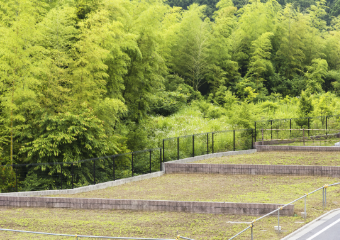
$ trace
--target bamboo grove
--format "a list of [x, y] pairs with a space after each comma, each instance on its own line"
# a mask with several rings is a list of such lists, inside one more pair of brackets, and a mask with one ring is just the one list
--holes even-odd
[[[144, 126], [152, 116], [171, 116], [184, 106], [196, 103], [205, 118], [205, 110], [210, 107], [222, 107], [228, 111], [236, 105], [243, 111], [238, 117], [248, 119], [247, 105], [266, 102], [269, 107], [273, 106], [272, 100], [292, 98], [302, 96], [301, 102], [319, 94], [326, 94], [325, 100], [340, 93], [340, 1], [278, 2], [274, 0], [263, 1], [251, 0], [246, 2], [226, 0], [206, 2], [146, 0], [0, 0], [0, 165], [11, 164], [57, 162], [72, 162], [95, 157], [128, 152], [147, 148], [148, 132]], [[303, 117], [313, 110], [301, 111]], [[212, 112], [212, 118], [218, 118], [219, 113]], [[251, 127], [241, 123], [243, 128]]]

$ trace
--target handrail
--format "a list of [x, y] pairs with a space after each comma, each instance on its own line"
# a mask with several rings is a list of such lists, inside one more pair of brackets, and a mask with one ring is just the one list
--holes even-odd
[[[21, 230], [5, 229], [0, 228], [0, 231], [7, 231], [14, 232], [27, 233], [38, 234], [47, 235], [60, 236], [71, 237], [75, 237], [76, 239], [81, 238], [92, 238], [111, 239], [119, 239], [124, 240], [122, 239], [129, 240], [177, 240], [175, 239], [168, 239], [150, 238], [145, 238], [127, 237], [118, 237], [100, 236], [83, 235], [73, 234], [60, 234], [54, 233], [38, 232]], [[195, 239], [185, 238], [187, 237], [177, 236], [180, 238], [189, 240], [193, 240]]]
[[[240, 232], [228, 239], [231, 240], [235, 238], [250, 228], [253, 228], [254, 226], [253, 224], [258, 221], [272, 214], [281, 210], [285, 207], [297, 201], [307, 197], [307, 196], [316, 192], [322, 189], [324, 190], [324, 194], [326, 194], [326, 192], [325, 190], [329, 187], [333, 186], [340, 185], [340, 182], [336, 183], [335, 183], [328, 185], [327, 184], [312, 191], [294, 200], [289, 203], [282, 206], [277, 209], [270, 212], [252, 221], [251, 225], [246, 228]], [[323, 201], [323, 205], [325, 203], [326, 199], [326, 195], [324, 195]]]

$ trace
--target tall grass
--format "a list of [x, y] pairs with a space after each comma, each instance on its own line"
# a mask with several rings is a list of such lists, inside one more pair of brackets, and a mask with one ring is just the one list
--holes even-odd
[[[235, 121], [239, 120], [243, 116], [240, 102], [234, 104], [227, 109], [220, 107], [214, 105], [214, 108], [220, 108], [223, 113], [220, 117], [216, 118], [204, 117], [205, 115], [200, 110], [196, 103], [182, 107], [178, 112], [168, 117], [158, 116], [152, 116], [144, 127], [147, 131], [148, 135], [148, 148], [161, 147], [162, 143], [162, 139], [204, 133], [246, 128], [239, 125], [235, 125]], [[275, 101], [276, 102], [270, 101], [247, 104], [247, 110], [250, 114], [249, 122], [253, 123], [257, 121], [273, 119], [282, 119], [299, 118], [299, 98], [296, 97], [292, 98], [287, 98]], [[332, 95], [331, 102], [328, 106], [328, 115], [335, 115], [340, 114], [340, 98]], [[312, 96], [312, 100], [314, 107], [314, 111], [310, 116], [319, 116], [322, 108], [320, 100], [324, 94]], [[321, 123], [318, 119], [311, 124], [311, 127], [316, 128], [324, 127], [324, 123]], [[273, 128], [277, 127], [281, 124], [285, 125], [285, 127], [289, 127], [288, 122], [282, 123], [275, 123]], [[340, 124], [333, 122], [330, 128], [340, 126]], [[294, 121], [293, 126], [299, 128]], [[268, 124], [264, 127], [271, 128]]]

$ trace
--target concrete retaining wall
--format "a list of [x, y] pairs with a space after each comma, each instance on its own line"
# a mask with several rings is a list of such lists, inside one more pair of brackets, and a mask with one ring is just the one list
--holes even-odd
[[291, 140], [269, 140], [267, 141], [259, 141], [254, 143], [254, 148], [255, 148], [260, 145], [271, 145], [284, 144], [293, 143], [297, 141]]
[[287, 175], [310, 176], [321, 176], [336, 177], [340, 177], [340, 167], [320, 166], [307, 166], [267, 165], [236, 164], [185, 164], [165, 163], [165, 174], [182, 173], [188, 174], [193, 173], [218, 174], [228, 174], [232, 175], [234, 174], [257, 175]]
[[275, 151], [289, 151], [304, 152], [302, 151], [311, 152], [338, 152], [340, 151], [340, 147], [332, 146], [280, 146], [256, 145], [256, 148], [258, 152]]
[[[127, 210], [150, 211], [163, 211], [178, 212], [199, 213], [222, 214], [249, 215], [264, 215], [278, 208], [283, 205], [277, 204], [267, 204], [245, 203], [202, 202], [169, 201], [157, 200], [131, 200], [109, 199], [93, 199], [71, 198], [57, 198], [35, 197], [22, 197], [0, 196], [0, 207], [31, 207], [54, 208], [85, 209], [104, 209]], [[294, 215], [294, 205], [289, 205], [279, 212], [281, 215], [290, 216]]]

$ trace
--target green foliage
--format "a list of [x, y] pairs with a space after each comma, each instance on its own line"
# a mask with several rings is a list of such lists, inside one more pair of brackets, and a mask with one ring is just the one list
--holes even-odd
[[256, 90], [260, 89], [259, 88], [259, 84], [263, 83], [265, 80], [263, 75], [267, 74], [271, 75], [273, 72], [273, 68], [272, 64], [270, 60], [271, 52], [272, 47], [270, 38], [271, 38], [274, 34], [270, 32], [265, 32], [267, 33], [262, 34], [259, 38], [252, 43], [253, 50], [251, 59], [250, 60], [248, 72], [245, 77], [251, 77], [256, 84]]
[[0, 193], [2, 192], [15, 191], [16, 189], [16, 180], [15, 173], [12, 167], [13, 166], [1, 166], [0, 164]]
[[335, 92], [337, 95], [338, 97], [340, 94], [340, 72], [336, 71], [329, 71], [327, 75], [328, 79], [332, 79], [331, 82], [332, 80], [331, 84], [333, 85]]
[[303, 62], [305, 58], [305, 46], [303, 41], [307, 22], [300, 13], [293, 9], [292, 4], [287, 4], [283, 11], [282, 16], [281, 22], [278, 27], [278, 36], [280, 39], [278, 51], [276, 52], [277, 60], [277, 66], [281, 75], [288, 79], [292, 79], [294, 76], [294, 74], [299, 74], [303, 69]]
[[210, 32], [210, 23], [208, 19], [202, 20], [204, 7], [200, 7], [194, 4], [183, 14], [183, 18], [179, 26], [179, 31], [175, 40], [174, 46], [177, 47], [172, 49], [173, 60], [172, 61], [172, 71], [176, 72], [179, 76], [183, 76], [187, 84], [193, 87], [196, 92], [205, 82], [205, 76], [208, 71], [209, 60], [208, 51], [210, 43], [209, 42], [211, 37]]
[[308, 128], [307, 123], [308, 125], [308, 120], [307, 118], [311, 116], [312, 112], [314, 111], [314, 107], [312, 101], [312, 99], [310, 93], [302, 91], [300, 97], [299, 102], [299, 106], [298, 115], [300, 119], [295, 119], [296, 124], [302, 128]]
[[322, 95], [321, 95], [318, 101], [315, 105], [315, 115], [318, 116], [329, 116], [333, 115], [334, 105], [335, 107], [335, 102], [333, 102], [333, 99], [335, 96], [329, 93], [327, 93]]
[[245, 102], [243, 102], [239, 105], [235, 105], [233, 109], [234, 113], [230, 118], [230, 123], [233, 129], [248, 129], [253, 128], [254, 122], [254, 115], [253, 115], [251, 110], [250, 105]]
[[259, 106], [262, 106], [260, 107], [264, 109], [264, 111], [271, 111], [275, 112], [278, 108], [278, 103], [267, 101], [260, 104], [262, 105]]
[[[159, 0], [65, 0], [61, 1], [33, 0], [0, 0], [0, 164], [21, 163], [72, 162], [87, 158], [154, 147], [158, 147], [161, 138], [235, 128], [250, 128], [256, 119], [304, 117], [338, 113], [340, 107], [328, 91], [339, 95], [340, 83], [339, 73], [340, 65], [340, 22], [337, 9], [339, 0], [333, 2], [301, 0], [292, 2], [252, 0], [248, 3], [228, 0], [214, 1], [192, 0], [182, 1], [168, 0], [170, 6]], [[28, 170], [27, 178], [24, 182], [26, 189], [57, 188], [53, 174], [62, 172], [57, 166], [44, 167], [37, 167]], [[85, 173], [76, 172], [79, 187], [92, 181], [89, 171], [90, 165], [77, 166], [85, 169]], [[119, 163], [122, 177], [131, 174], [123, 167], [130, 162], [125, 158]], [[46, 174], [49, 180], [44, 183], [38, 179], [39, 174]], [[64, 178], [70, 183], [70, 172], [65, 169]], [[107, 179], [107, 174], [104, 170], [102, 180]]]
[[20, 150], [21, 155], [26, 156], [25, 161], [41, 163], [44, 162], [72, 162], [84, 159], [101, 156], [121, 151], [114, 141], [115, 136], [107, 136], [102, 121], [94, 115], [94, 111], [85, 105], [77, 112], [71, 113], [60, 113], [54, 116], [44, 113], [34, 121], [32, 128], [20, 136], [21, 142], [25, 143]]
[[208, 100], [220, 106], [222, 106], [226, 108], [227, 109], [231, 109], [231, 108], [238, 100], [238, 98], [229, 90], [225, 86], [221, 86], [216, 92], [215, 94], [210, 94]]
[[318, 93], [323, 91], [322, 89], [322, 85], [324, 81], [323, 77], [325, 77], [327, 73], [328, 67], [327, 61], [323, 59], [314, 59], [312, 62], [312, 66], [308, 67], [308, 70], [305, 75], [307, 79], [307, 82], [306, 91], [310, 93]]

